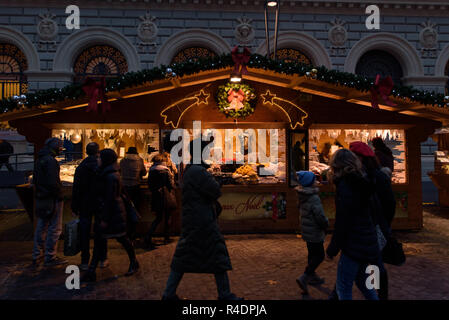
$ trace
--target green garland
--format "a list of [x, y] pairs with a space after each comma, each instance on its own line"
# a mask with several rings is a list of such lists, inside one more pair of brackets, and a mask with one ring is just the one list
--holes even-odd
[[[190, 60], [183, 63], [157, 67], [136, 72], [131, 72], [116, 78], [107, 80], [107, 91], [116, 91], [144, 84], [144, 83], [169, 78], [173, 72], [180, 77], [204, 71], [232, 67], [234, 64], [230, 53], [222, 56], [217, 56], [195, 60]], [[26, 100], [23, 106], [18, 106], [16, 101], [12, 98], [0, 100], [0, 112], [7, 112], [22, 108], [30, 108], [42, 105], [47, 105], [59, 102], [71, 100], [76, 100], [85, 96], [81, 84], [73, 84], [60, 89], [49, 89], [26, 94]], [[324, 67], [317, 67], [316, 79], [325, 82], [352, 88], [365, 92], [368, 92], [374, 84], [374, 80], [366, 77], [335, 70], [329, 70]], [[293, 62], [289, 63], [281, 61], [276, 61], [266, 57], [256, 54], [252, 54], [247, 67], [269, 70], [289, 75], [296, 74], [303, 76], [313, 68], [311, 65]], [[408, 98], [413, 101], [421, 103], [425, 105], [432, 105], [442, 107], [447, 107], [447, 102], [444, 95], [440, 93], [419, 90], [409, 86], [395, 86], [392, 92], [393, 96], [404, 99]], [[172, 72], [167, 71], [168, 67], [172, 69]]]
[[[226, 115], [226, 117], [239, 118], [244, 118], [250, 115], [254, 112], [256, 95], [254, 89], [248, 85], [240, 83], [229, 83], [219, 86], [216, 97], [218, 107], [220, 111]], [[228, 94], [229, 90], [233, 90], [237, 91], [241, 89], [245, 95], [245, 99], [243, 102], [244, 107], [239, 110], [229, 110], [230, 103], [228, 101]]]

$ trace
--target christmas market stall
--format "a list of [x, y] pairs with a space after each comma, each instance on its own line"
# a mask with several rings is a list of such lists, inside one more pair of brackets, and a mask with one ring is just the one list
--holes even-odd
[[[394, 168], [392, 175], [393, 188], [397, 201], [396, 217], [393, 224], [394, 229], [418, 229], [422, 227], [422, 209], [420, 143], [449, 120], [449, 109], [443, 95], [392, 84], [391, 78], [368, 79], [364, 77], [293, 62], [275, 61], [255, 54], [242, 59], [224, 55], [129, 73], [107, 81], [91, 80], [59, 89], [54, 89], [27, 94], [21, 105], [14, 99], [0, 101], [0, 106], [5, 112], [0, 115], [0, 121], [7, 121], [39, 149], [48, 137], [55, 136], [69, 141], [81, 150], [91, 141], [99, 142], [101, 148], [113, 148], [121, 159], [129, 147], [135, 146], [148, 169], [155, 151], [172, 151], [172, 156], [185, 156], [180, 150], [196, 137], [201, 137], [210, 144], [207, 154], [210, 166], [209, 170], [222, 185], [220, 225], [224, 233], [253, 232], [293, 232], [299, 230], [299, 218], [296, 172], [300, 170], [312, 170], [321, 182], [320, 193], [326, 213], [333, 224], [335, 187], [326, 181], [330, 157], [338, 148], [347, 148], [352, 141], [370, 142], [379, 136], [394, 153]], [[66, 184], [65, 216], [69, 218], [70, 186], [78, 159], [72, 159], [62, 165], [61, 175]], [[140, 209], [142, 216], [141, 230], [148, 229], [148, 224], [154, 217], [149, 206], [149, 193], [144, 181], [141, 186], [146, 200]], [[179, 233], [181, 221], [179, 209], [172, 219], [172, 230]], [[178, 183], [182, 186], [183, 165], [179, 164]], [[180, 207], [181, 194], [178, 188], [178, 202]]]

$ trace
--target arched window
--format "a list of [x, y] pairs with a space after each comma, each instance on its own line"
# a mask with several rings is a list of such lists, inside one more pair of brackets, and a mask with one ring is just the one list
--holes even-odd
[[27, 91], [27, 84], [26, 77], [23, 72], [28, 69], [28, 66], [26, 58], [23, 52], [17, 47], [11, 44], [1, 43], [0, 46], [0, 99], [8, 98], [15, 95], [21, 95]]
[[102, 76], [113, 78], [128, 72], [128, 65], [125, 57], [121, 52], [113, 47], [104, 45], [90, 47], [81, 52], [75, 61], [74, 65], [75, 81], [78, 82], [83, 82], [87, 76], [96, 79]]
[[172, 59], [171, 63], [181, 63], [185, 62], [189, 60], [193, 60], [194, 61], [200, 58], [214, 57], [217, 54], [211, 50], [207, 48], [201, 47], [188, 47], [178, 52]]
[[373, 50], [369, 51], [362, 56], [357, 63], [355, 73], [370, 78], [375, 78], [379, 73], [382, 77], [391, 76], [394, 83], [398, 85], [401, 84], [401, 79], [403, 76], [403, 71], [401, 65], [397, 59], [392, 55], [387, 52], [379, 50]]
[[[292, 62], [308, 64], [312, 64], [310, 58], [301, 51], [297, 49], [289, 48], [283, 48], [277, 50], [277, 59], [286, 62]], [[275, 53], [271, 53], [271, 58], [273, 58]]]

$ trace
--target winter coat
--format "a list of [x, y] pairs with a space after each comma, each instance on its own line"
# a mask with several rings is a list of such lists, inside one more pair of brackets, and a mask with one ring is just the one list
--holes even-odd
[[94, 156], [87, 156], [75, 170], [74, 181], [72, 191], [72, 201], [71, 205], [72, 211], [82, 216], [85, 215], [90, 215], [94, 213], [96, 204], [95, 191], [95, 184], [99, 161], [98, 157]]
[[383, 167], [388, 167], [391, 171], [392, 173], [394, 170], [394, 158], [392, 154], [390, 153], [385, 152], [381, 150], [377, 150], [376, 148], [375, 153], [375, 154], [382, 168]]
[[161, 188], [166, 187], [170, 193], [174, 189], [173, 179], [170, 171], [168, 167], [166, 167], [164, 163], [158, 163], [160, 164], [155, 164], [150, 168], [148, 178], [148, 182], [149, 188], [151, 192], [151, 205], [152, 211], [159, 212], [164, 211], [164, 197]]
[[319, 189], [315, 187], [297, 187], [294, 189], [298, 192], [301, 227], [302, 238], [307, 242], [317, 243], [324, 242], [325, 236], [325, 231], [328, 226], [328, 220], [324, 213], [324, 210], [319, 195], [318, 196]]
[[[95, 231], [99, 233], [106, 238], [113, 238], [122, 236], [126, 234], [126, 212], [124, 203], [121, 196], [122, 192], [122, 188], [117, 164], [113, 164], [104, 168], [100, 168], [96, 179], [97, 201], [98, 205], [97, 206]], [[104, 229], [100, 224], [103, 220], [107, 225]]]
[[175, 251], [171, 266], [172, 270], [183, 273], [221, 273], [232, 269], [230, 259], [224, 238], [219, 229], [215, 207], [215, 202], [221, 195], [220, 186], [206, 168], [200, 165], [189, 165], [183, 176], [182, 201], [182, 226], [181, 235]]
[[346, 255], [355, 260], [362, 263], [377, 263], [380, 253], [378, 244], [377, 235], [373, 220], [373, 211], [372, 198], [375, 193], [375, 186], [368, 180], [355, 174], [348, 174], [334, 182], [336, 185], [336, 214], [334, 232], [330, 243], [327, 249], [328, 256], [333, 257], [337, 255], [340, 250]]
[[[5, 140], [4, 139], [2, 143], [0, 143], [0, 162], [8, 162], [10, 156], [8, 155], [14, 153], [14, 150], [11, 144]], [[7, 155], [9, 156], [4, 156]]]
[[125, 158], [121, 160], [120, 165], [121, 177], [123, 185], [128, 187], [135, 186], [140, 184], [141, 180], [147, 173], [144, 164], [143, 159], [139, 155], [135, 154], [126, 154]]
[[[390, 228], [395, 214], [396, 206], [396, 202], [395, 197], [393, 192], [390, 178], [384, 173], [378, 169], [368, 173], [368, 175], [375, 185], [376, 194], [380, 203], [381, 217], [384, 221], [378, 221], [381, 225], [382, 229], [385, 233], [389, 233], [385, 229]], [[386, 226], [381, 224], [386, 223]]]
[[36, 197], [38, 199], [48, 199], [63, 200], [62, 184], [60, 180], [60, 167], [58, 162], [55, 158], [56, 154], [45, 145], [38, 153], [38, 157], [35, 163], [34, 171], [33, 176], [33, 184], [35, 185]]

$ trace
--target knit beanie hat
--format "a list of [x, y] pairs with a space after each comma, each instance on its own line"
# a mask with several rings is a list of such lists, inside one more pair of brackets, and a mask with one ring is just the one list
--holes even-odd
[[352, 142], [349, 146], [349, 149], [357, 155], [364, 157], [375, 157], [375, 153], [373, 151], [367, 144], [360, 141], [354, 141], [356, 142]]
[[316, 178], [314, 173], [309, 171], [299, 171], [297, 172], [296, 172], [298, 180], [299, 183], [304, 187], [308, 187], [312, 185], [315, 181]]

